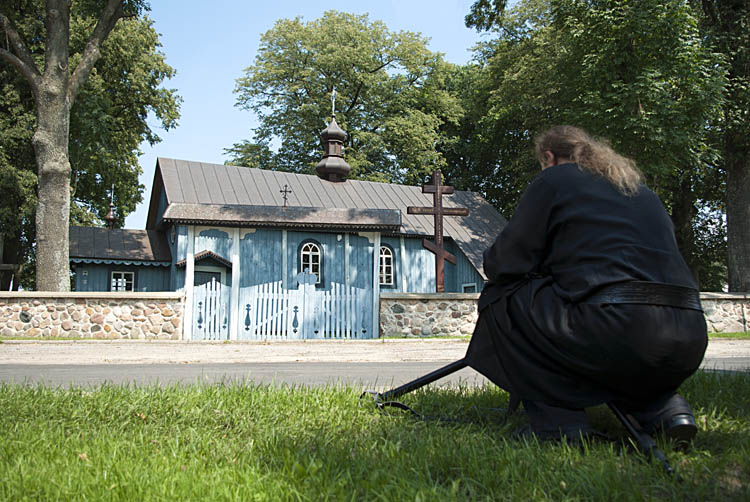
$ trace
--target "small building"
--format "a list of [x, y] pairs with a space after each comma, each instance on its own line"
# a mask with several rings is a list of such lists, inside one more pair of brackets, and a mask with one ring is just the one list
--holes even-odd
[[[377, 307], [380, 292], [436, 292], [435, 255], [423, 247], [422, 240], [434, 236], [434, 217], [407, 213], [408, 206], [432, 206], [432, 195], [423, 193], [421, 187], [351, 180], [341, 147], [346, 136], [333, 119], [322, 135], [326, 151], [317, 168], [318, 176], [163, 158], [157, 160], [145, 230], [70, 227], [70, 258], [77, 291], [185, 291], [186, 299], [186, 338], [199, 339], [333, 338], [369, 338], [377, 335]], [[456, 256], [456, 265], [445, 265], [445, 292], [480, 292], [486, 279], [482, 270], [483, 253], [508, 222], [476, 192], [458, 191], [442, 199], [445, 208], [467, 208], [469, 215], [444, 218], [445, 249]]]

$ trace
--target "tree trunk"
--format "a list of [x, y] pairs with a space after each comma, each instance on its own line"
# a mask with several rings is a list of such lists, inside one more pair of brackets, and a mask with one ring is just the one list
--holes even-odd
[[13, 263], [18, 266], [12, 269], [3, 267], [0, 271], [0, 291], [8, 291], [12, 286], [12, 290], [17, 291], [20, 285], [19, 266], [23, 261], [21, 249], [21, 235], [6, 236], [3, 240], [3, 235], [0, 235], [0, 264], [8, 266]]
[[726, 202], [728, 245], [728, 266], [729, 292], [750, 292], [750, 159], [734, 151], [733, 145], [743, 144], [740, 140], [734, 141], [731, 137], [726, 139], [725, 157], [727, 172], [727, 189]]
[[675, 227], [675, 235], [679, 250], [691, 271], [697, 283], [700, 279], [698, 273], [700, 261], [695, 255], [695, 234], [693, 225], [693, 221], [696, 215], [695, 198], [689, 179], [681, 180], [677, 191], [674, 195], [672, 211], [672, 220]]
[[68, 155], [68, 136], [70, 116], [70, 108], [66, 93], [67, 70], [64, 78], [45, 79], [37, 98], [37, 129], [33, 137], [33, 143], [36, 155], [38, 172], [38, 200], [36, 216], [36, 286], [38, 291], [70, 291], [69, 254], [70, 175], [71, 171]]

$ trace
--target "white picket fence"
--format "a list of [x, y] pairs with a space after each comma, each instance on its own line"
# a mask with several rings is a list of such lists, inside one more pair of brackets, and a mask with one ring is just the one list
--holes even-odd
[[286, 290], [282, 288], [281, 281], [240, 289], [240, 324], [237, 338], [252, 340], [313, 339], [339, 339], [370, 338], [371, 314], [370, 292], [365, 289], [346, 286], [334, 283], [329, 291], [319, 291], [311, 284], [300, 284], [296, 290]]
[[229, 338], [229, 301], [231, 288], [224, 285], [212, 278], [211, 282], [198, 286], [194, 288], [193, 339], [198, 340], [225, 340]]

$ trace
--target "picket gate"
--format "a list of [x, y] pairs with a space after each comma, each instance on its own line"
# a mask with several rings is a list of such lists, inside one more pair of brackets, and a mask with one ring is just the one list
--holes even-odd
[[333, 283], [330, 290], [318, 291], [313, 284], [299, 284], [298, 289], [283, 289], [280, 281], [240, 289], [240, 325], [236, 338], [250, 340], [318, 339], [355, 339], [370, 338], [371, 314], [369, 290]]
[[230, 314], [229, 301], [231, 288], [213, 278], [210, 282], [194, 287], [193, 340], [227, 340], [229, 336], [229, 318]]

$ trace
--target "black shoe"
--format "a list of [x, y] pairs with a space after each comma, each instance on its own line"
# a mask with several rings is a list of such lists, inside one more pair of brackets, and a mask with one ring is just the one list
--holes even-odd
[[644, 431], [651, 435], [663, 434], [667, 438], [673, 441], [677, 449], [686, 449], [695, 437], [698, 429], [691, 409], [686, 400], [678, 394], [672, 393], [655, 400], [645, 406], [635, 409], [626, 405], [627, 412], [635, 418], [642, 427]]
[[676, 449], [686, 450], [697, 434], [698, 429], [693, 415], [689, 413], [681, 413], [672, 416], [662, 422], [655, 430], [663, 432], [666, 437], [674, 443]]

